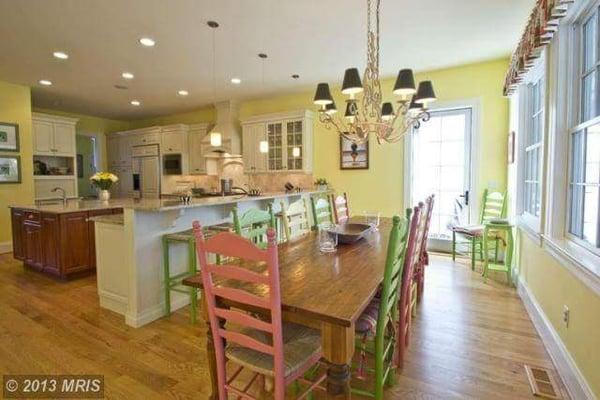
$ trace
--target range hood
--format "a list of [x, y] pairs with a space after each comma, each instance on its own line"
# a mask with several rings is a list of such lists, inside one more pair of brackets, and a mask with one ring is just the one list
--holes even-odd
[[[231, 100], [215, 103], [216, 117], [216, 123], [209, 133], [203, 140], [203, 144], [206, 144], [209, 150], [203, 155], [207, 158], [218, 158], [229, 157], [240, 158], [242, 150], [241, 147], [241, 136], [239, 124], [239, 104], [234, 101]], [[210, 145], [210, 133], [217, 132], [221, 134], [222, 142], [221, 146], [215, 147]]]

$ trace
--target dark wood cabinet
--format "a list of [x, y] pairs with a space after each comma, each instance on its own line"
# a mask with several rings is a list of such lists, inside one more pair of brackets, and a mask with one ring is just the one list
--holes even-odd
[[13, 255], [15, 259], [19, 260], [24, 261], [25, 257], [24, 248], [23, 246], [24, 242], [23, 237], [24, 227], [23, 223], [24, 215], [24, 211], [15, 209], [12, 212], [11, 218], [12, 224]]
[[42, 214], [41, 221], [42, 252], [44, 263], [44, 270], [55, 275], [60, 275], [60, 262], [59, 258], [60, 240], [60, 222], [57, 214]]
[[107, 209], [76, 212], [60, 213], [40, 212], [32, 210], [13, 208], [11, 212], [11, 217], [13, 237], [13, 253], [15, 258], [23, 261], [25, 265], [37, 270], [64, 278], [77, 273], [83, 273], [94, 270], [96, 266], [94, 224], [89, 218], [100, 215], [120, 213], [123, 209]]
[[29, 265], [40, 271], [43, 267], [42, 247], [41, 232], [41, 227], [39, 223], [31, 222], [26, 220], [23, 225], [24, 239], [24, 262]]

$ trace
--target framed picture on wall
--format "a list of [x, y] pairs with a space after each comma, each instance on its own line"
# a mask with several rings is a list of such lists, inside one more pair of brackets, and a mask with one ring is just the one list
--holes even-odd
[[17, 124], [7, 123], [0, 122], [0, 151], [6, 151], [19, 152], [19, 130]]
[[20, 156], [10, 156], [0, 155], [0, 184], [8, 184], [21, 183], [21, 175]]
[[344, 170], [349, 169], [369, 169], [369, 146], [368, 141], [364, 143], [360, 144], [353, 143], [352, 141], [340, 135], [340, 169]]

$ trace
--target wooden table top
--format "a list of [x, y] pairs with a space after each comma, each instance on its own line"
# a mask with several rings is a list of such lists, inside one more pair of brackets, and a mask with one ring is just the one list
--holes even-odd
[[[336, 252], [324, 254], [319, 251], [317, 233], [313, 232], [297, 240], [279, 245], [280, 278], [282, 298], [282, 309], [316, 319], [348, 327], [359, 317], [376, 293], [383, 279], [388, 238], [391, 225], [391, 218], [382, 218], [378, 232], [371, 232], [355, 244], [339, 244]], [[201, 287], [201, 276], [197, 275], [182, 281], [187, 286]], [[254, 289], [244, 285], [244, 289], [252, 291], [261, 292], [258, 288]]]

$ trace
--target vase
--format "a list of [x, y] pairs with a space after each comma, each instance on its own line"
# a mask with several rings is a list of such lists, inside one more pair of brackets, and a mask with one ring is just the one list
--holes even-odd
[[318, 190], [321, 191], [327, 191], [328, 189], [328, 185], [326, 184], [324, 185], [318, 185]]
[[110, 198], [110, 194], [109, 190], [100, 190], [98, 193], [98, 199], [102, 201], [108, 201]]

